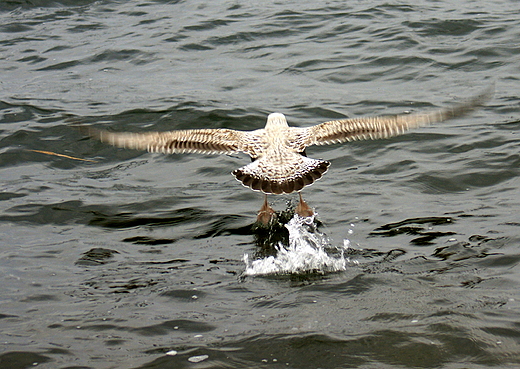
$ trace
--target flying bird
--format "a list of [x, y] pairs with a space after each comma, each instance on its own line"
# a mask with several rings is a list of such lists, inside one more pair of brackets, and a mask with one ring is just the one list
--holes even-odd
[[334, 144], [349, 141], [386, 138], [402, 134], [411, 129], [459, 117], [471, 112], [491, 98], [495, 88], [491, 87], [463, 103], [427, 112], [384, 116], [362, 117], [334, 120], [308, 127], [291, 127], [282, 113], [272, 113], [267, 118], [267, 122], [264, 128], [250, 131], [242, 131], [222, 128], [216, 129], [196, 129], [138, 133], [122, 133], [99, 130], [90, 126], [78, 127], [86, 134], [103, 142], [119, 147], [167, 154], [178, 153], [229, 154], [240, 152], [248, 154], [253, 159], [251, 163], [233, 171], [234, 177], [245, 186], [265, 194], [263, 205], [258, 214], [257, 221], [267, 225], [275, 216], [274, 210], [268, 205], [267, 194], [286, 194], [298, 192], [300, 201], [295, 212], [304, 217], [312, 215], [313, 211], [302, 198], [300, 191], [322, 177], [327, 171], [330, 165], [328, 161], [306, 157], [306, 148], [310, 146]]

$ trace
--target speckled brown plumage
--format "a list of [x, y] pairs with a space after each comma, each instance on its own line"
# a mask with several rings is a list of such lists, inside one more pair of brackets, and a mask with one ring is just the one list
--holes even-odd
[[224, 154], [243, 152], [251, 156], [254, 162], [233, 171], [232, 174], [247, 187], [268, 194], [279, 194], [299, 191], [322, 177], [330, 165], [328, 161], [309, 158], [303, 154], [307, 146], [333, 144], [347, 141], [385, 138], [401, 134], [411, 129], [462, 116], [472, 111], [489, 99], [493, 92], [491, 88], [464, 103], [450, 107], [429, 112], [386, 116], [366, 117], [336, 120], [330, 121], [306, 128], [289, 127], [283, 114], [277, 113], [269, 114], [265, 128], [251, 131], [241, 131], [229, 129], [199, 129], [144, 133], [117, 133], [86, 127], [81, 128], [89, 135], [114, 146], [165, 153], [183, 153]]

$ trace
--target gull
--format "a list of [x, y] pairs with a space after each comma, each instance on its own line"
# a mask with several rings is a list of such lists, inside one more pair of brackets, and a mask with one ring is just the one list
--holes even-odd
[[265, 128], [247, 131], [222, 128], [214, 129], [199, 129], [177, 130], [162, 132], [126, 133], [106, 131], [82, 125], [80, 129], [89, 136], [116, 147], [168, 154], [178, 153], [229, 154], [241, 152], [248, 154], [252, 158], [252, 163], [231, 171], [235, 178], [248, 188], [265, 194], [264, 202], [257, 216], [257, 222], [267, 225], [276, 217], [275, 212], [267, 203], [267, 194], [289, 194], [298, 191], [299, 203], [295, 210], [298, 215], [305, 217], [313, 215], [313, 211], [302, 198], [300, 191], [305, 187], [312, 184], [326, 173], [330, 165], [329, 161], [306, 157], [306, 148], [315, 145], [326, 145], [358, 140], [382, 139], [402, 134], [408, 130], [459, 117], [471, 112], [491, 98], [494, 88], [492, 87], [462, 103], [431, 111], [396, 115], [360, 117], [334, 120], [308, 127], [289, 127], [285, 116], [280, 113], [269, 114]]

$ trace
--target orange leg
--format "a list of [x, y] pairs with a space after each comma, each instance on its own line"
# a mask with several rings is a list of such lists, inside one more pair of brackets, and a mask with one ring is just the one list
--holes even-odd
[[300, 192], [299, 193], [299, 203], [296, 208], [295, 211], [298, 215], [305, 218], [314, 215], [313, 211], [303, 199]]
[[274, 210], [270, 207], [267, 201], [267, 195], [265, 195], [264, 203], [263, 204], [257, 216], [257, 222], [258, 222], [264, 225], [268, 225], [271, 221], [275, 219], [276, 215]]

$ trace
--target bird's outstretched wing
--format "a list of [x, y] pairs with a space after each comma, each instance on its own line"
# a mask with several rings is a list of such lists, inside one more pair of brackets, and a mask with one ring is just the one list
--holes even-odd
[[445, 108], [423, 113], [368, 117], [355, 118], [330, 121], [307, 128], [310, 131], [304, 146], [317, 145], [323, 145], [358, 140], [387, 138], [401, 134], [411, 129], [462, 116], [474, 110], [486, 102], [493, 96], [494, 90], [494, 85], [480, 94], [460, 104]]
[[248, 153], [255, 152], [255, 145], [257, 141], [251, 132], [247, 132], [229, 129], [204, 129], [182, 130], [162, 132], [132, 133], [111, 132], [94, 128], [90, 126], [79, 126], [78, 129], [83, 133], [99, 140], [117, 147], [135, 149], [167, 154], [176, 153], [228, 154], [239, 152], [244, 152]]

